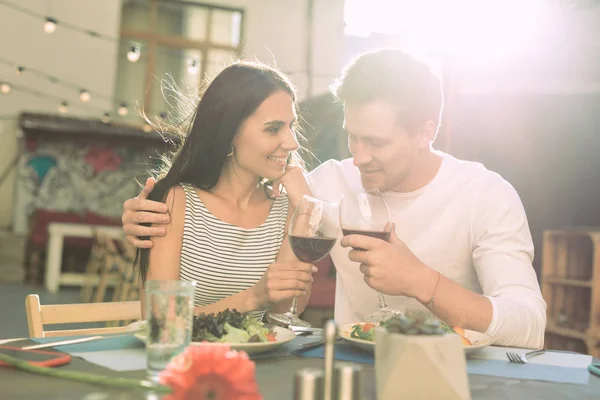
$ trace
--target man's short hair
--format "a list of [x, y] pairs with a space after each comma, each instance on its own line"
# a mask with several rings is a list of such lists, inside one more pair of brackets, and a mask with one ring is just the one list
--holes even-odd
[[385, 101], [389, 102], [397, 107], [400, 124], [406, 129], [410, 131], [430, 120], [439, 126], [443, 104], [443, 99], [441, 81], [440, 77], [436, 75], [428, 64], [400, 50], [392, 49], [385, 49], [378, 51], [362, 54], [349, 63], [342, 71], [341, 75], [332, 86], [332, 92], [339, 101], [349, 105], [361, 105], [374, 101]]

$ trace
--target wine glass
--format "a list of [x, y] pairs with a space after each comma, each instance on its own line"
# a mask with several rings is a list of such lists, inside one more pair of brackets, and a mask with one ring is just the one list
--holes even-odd
[[[289, 226], [288, 237], [293, 252], [300, 261], [308, 263], [315, 263], [327, 256], [335, 244], [339, 233], [339, 211], [338, 204], [324, 201], [305, 195], [297, 206]], [[282, 314], [274, 313], [269, 313], [268, 318], [270, 322], [285, 326], [293, 326], [310, 327], [311, 325], [297, 316], [297, 299], [295, 296], [288, 311]]]
[[[392, 225], [387, 205], [381, 194], [378, 190], [369, 190], [361, 192], [343, 196], [340, 205], [340, 222], [343, 236], [355, 234], [368, 236], [388, 241], [390, 236]], [[366, 318], [366, 322], [380, 322], [402, 313], [401, 311], [388, 308], [384, 297], [382, 293], [378, 292], [378, 296], [379, 310]], [[364, 250], [356, 248], [355, 250]]]

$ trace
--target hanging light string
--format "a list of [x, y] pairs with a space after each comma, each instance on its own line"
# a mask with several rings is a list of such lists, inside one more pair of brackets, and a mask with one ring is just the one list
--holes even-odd
[[[81, 86], [64, 80], [42, 71], [28, 67], [0, 57], [0, 63], [15, 67], [15, 72], [18, 77], [25, 73], [31, 73], [47, 80], [52, 83], [60, 85], [68, 88], [79, 93], [79, 98], [82, 103], [87, 103], [92, 99], [92, 95], [96, 98], [110, 102], [112, 107], [116, 107], [117, 114], [124, 117], [129, 114], [129, 106], [127, 101], [95, 92], [90, 91]], [[7, 81], [0, 81], [0, 94], [6, 95], [10, 94], [15, 85]], [[62, 99], [59, 108], [59, 112], [64, 113], [68, 112], [68, 106], [65, 106], [66, 101]], [[31, 93], [36, 90], [21, 84], [17, 86], [22, 90]], [[109, 118], [111, 113], [106, 110], [102, 111], [104, 119]], [[41, 97], [49, 98], [47, 95]], [[52, 96], [56, 99], [58, 97]]]
[[[79, 98], [82, 103], [86, 103], [90, 102], [92, 98], [106, 101], [111, 103], [119, 116], [124, 117], [128, 115], [131, 107], [128, 101], [89, 90], [81, 85], [62, 79], [43, 71], [0, 57], [0, 64], [4, 64], [14, 68], [17, 79], [25, 74], [32, 74], [42, 78], [50, 82], [70, 89], [79, 94]], [[8, 81], [0, 79], [0, 95], [6, 95], [10, 94], [14, 85]], [[188, 73], [197, 75], [199, 67], [199, 60], [195, 59], [190, 59], [187, 64]], [[62, 112], [66, 107], [59, 107]], [[26, 88], [22, 83], [19, 87]], [[169, 48], [165, 51], [171, 51]], [[106, 117], [106, 111], [104, 116]]]
[[[111, 102], [116, 109], [118, 115], [123, 117], [129, 114], [129, 106], [127, 101], [95, 92], [92, 92], [83, 86], [72, 83], [40, 70], [34, 69], [7, 59], [0, 58], [0, 62], [15, 68], [16, 75], [19, 76], [25, 73], [31, 73], [43, 78], [51, 82], [71, 89], [79, 93], [80, 102], [86, 103], [90, 101], [92, 97]], [[65, 27], [76, 32], [88, 34], [88, 36], [119, 44], [122, 40], [117, 38], [71, 24], [60, 21], [55, 18], [41, 14], [31, 10], [3, 0], [0, 0], [0, 4], [15, 11], [43, 21], [46, 33], [51, 34], [56, 30], [57, 26]], [[133, 41], [126, 40], [130, 45], [126, 53], [126, 58], [133, 63], [137, 62], [141, 57], [142, 44]], [[188, 73], [194, 75], [199, 73], [200, 65], [200, 59], [197, 55], [187, 58], [186, 64]], [[181, 51], [176, 52], [176, 49], [159, 49], [159, 52], [165, 54], [170, 57], [182, 58]], [[0, 81], [0, 93], [5, 95], [10, 93], [11, 87], [10, 83]], [[62, 113], [67, 108], [61, 105], [60, 110]], [[210, 64], [220, 64], [215, 61]], [[104, 113], [105, 118], [108, 113]]]
[[75, 108], [82, 109], [96, 113], [104, 113], [104, 110], [93, 107], [86, 104], [76, 103], [71, 104], [63, 98], [28, 87], [24, 85], [7, 82], [3, 82], [2, 85], [9, 85], [11, 89], [29, 94], [35, 96], [39, 98], [43, 98], [58, 102], [59, 104], [59, 112], [66, 113], [71, 106]]
[[[16, 67], [17, 77], [26, 72], [31, 72], [53, 83], [62, 85], [79, 91], [79, 96], [80, 102], [71, 103], [78, 109], [77, 104], [85, 107], [89, 110], [93, 110], [102, 114], [102, 119], [105, 120], [112, 117], [112, 113], [96, 107], [91, 107], [87, 104], [90, 100], [93, 93], [85, 89], [81, 89], [76, 85], [57, 78], [44, 72], [21, 66]], [[4, 95], [8, 95], [12, 93], [13, 89], [29, 93], [47, 99], [58, 100], [60, 103], [59, 112], [64, 113], [68, 112], [69, 104], [66, 100], [57, 96], [41, 92], [22, 84], [15, 84], [6, 80], [0, 80], [0, 98]], [[124, 117], [128, 115], [131, 109], [136, 109], [124, 101], [115, 98], [94, 94], [95, 97], [113, 102], [112, 107], [119, 116]], [[0, 58], [0, 63], [16, 66], [17, 64], [11, 61]], [[153, 111], [147, 111], [147, 114], [153, 114]], [[160, 118], [164, 118], [162, 112]]]
[[[114, 37], [78, 26], [52, 17], [41, 14], [26, 8], [4, 0], [0, 0], [0, 4], [17, 12], [22, 13], [42, 21], [44, 21], [44, 31], [49, 34], [53, 34], [58, 27], [63, 27], [79, 33], [82, 33], [94, 38], [98, 38], [112, 43], [119, 44], [123, 42], [128, 44], [128, 48], [126, 53], [126, 57], [130, 62], [135, 63], [141, 58], [141, 54], [144, 46], [135, 40], [125, 39], [118, 37]], [[192, 56], [187, 58], [188, 73], [195, 74], [199, 73], [200, 59], [198, 56]], [[181, 51], [176, 53], [171, 49], [158, 49], [158, 52], [173, 57], [181, 58]], [[191, 48], [189, 50], [193, 51], [198, 49]], [[216, 65], [216, 62], [211, 62]]]
[[86, 29], [82, 27], [63, 21], [59, 21], [55, 18], [41, 14], [24, 7], [22, 7], [16, 4], [2, 0], [0, 3], [1, 4], [18, 12], [31, 16], [31, 17], [45, 21], [44, 28], [47, 33], [52, 33], [59, 27], [64, 27], [71, 30], [86, 34], [89, 36], [111, 42], [120, 42], [120, 39], [95, 31]]
[[[140, 59], [144, 46], [136, 40], [114, 37], [94, 31], [41, 14], [26, 8], [4, 0], [0, 0], [0, 5], [10, 8], [15, 11], [26, 14], [39, 20], [44, 21], [44, 25], [50, 26], [53, 33], [56, 27], [65, 27], [74, 31], [117, 44], [124, 43], [128, 43], [128, 48], [126, 54], [126, 58], [131, 62], [135, 63]], [[199, 73], [201, 64], [216, 66], [218, 70], [219, 68], [227, 64], [226, 60], [207, 60], [202, 64], [200, 55], [196, 55], [187, 56], [186, 63], [188, 73], [192, 75]], [[159, 48], [154, 52], [163, 54], [169, 57], [175, 57], [181, 61], [183, 51], [198, 52], [200, 49], [193, 48], [185, 49], [163, 48]], [[284, 68], [282, 72], [292, 75], [308, 73], [307, 71], [299, 70], [288, 70]], [[336, 74], [313, 73], [312, 77], [329, 78], [334, 78]], [[234, 56], [231, 61], [238, 57]]]
[[78, 85], [68, 81], [64, 80], [40, 70], [29, 67], [4, 58], [0, 57], [0, 63], [14, 67], [16, 75], [19, 76], [25, 73], [30, 73], [43, 78], [51, 82], [71, 89], [78, 93], [82, 102], [88, 102], [92, 97], [110, 102], [116, 104], [120, 104], [127, 103], [127, 101], [113, 97], [108, 96], [97, 92], [88, 90], [82, 85]]
[[[117, 111], [114, 113], [95, 107], [89, 105], [84, 102], [76, 102], [72, 103], [58, 96], [37, 90], [22, 84], [17, 84], [7, 81], [0, 81], [0, 99], [4, 96], [11, 94], [13, 90], [22, 92], [41, 98], [48, 99], [58, 103], [58, 112], [64, 114], [68, 112], [71, 107], [79, 109], [83, 109], [89, 112], [101, 115], [100, 119], [106, 123], [112, 120], [115, 114], [124, 117], [129, 114], [130, 108], [135, 109], [137, 104], [131, 107], [124, 103], [115, 106]], [[166, 118], [166, 112], [162, 112], [158, 116], [161, 120]], [[146, 111], [146, 115], [153, 115], [157, 113], [151, 111]]]

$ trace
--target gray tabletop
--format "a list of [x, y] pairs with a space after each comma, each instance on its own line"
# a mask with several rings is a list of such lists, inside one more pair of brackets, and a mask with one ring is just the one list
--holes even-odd
[[[111, 399], [122, 400], [147, 398], [145, 394], [140, 392], [124, 392], [120, 390], [113, 390], [98, 386], [46, 377], [8, 368], [1, 368], [0, 373], [0, 399], [19, 399], [94, 400]], [[481, 375], [469, 375], [472, 399], [529, 399], [578, 399], [600, 399], [600, 379], [592, 374], [588, 385], [563, 384], [524, 380], [510, 379]], [[256, 360], [256, 370], [258, 383], [265, 400], [284, 400], [293, 398], [293, 380], [296, 371], [302, 368], [322, 366], [323, 359], [292, 356], [287, 356], [276, 359]], [[118, 372], [93, 364], [81, 359], [74, 357], [71, 363], [58, 368], [81, 371], [110, 376], [118, 376], [142, 379], [145, 375], [145, 371]], [[364, 370], [364, 399], [375, 399], [375, 378], [373, 365], [360, 364]], [[32, 342], [28, 341], [10, 343], [16, 347], [20, 347]]]

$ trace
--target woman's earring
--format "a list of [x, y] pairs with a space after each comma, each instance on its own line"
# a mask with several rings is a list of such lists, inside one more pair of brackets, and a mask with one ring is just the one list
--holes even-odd
[[233, 145], [230, 146], [230, 151], [226, 154], [226, 158], [231, 157], [234, 153], [235, 149]]

